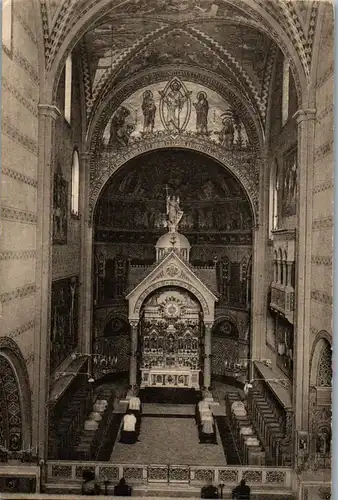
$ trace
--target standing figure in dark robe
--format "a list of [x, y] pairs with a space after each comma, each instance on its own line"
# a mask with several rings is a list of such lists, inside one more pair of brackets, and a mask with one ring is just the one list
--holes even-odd
[[146, 90], [143, 94], [142, 110], [144, 118], [143, 133], [152, 133], [154, 128], [155, 117], [156, 111], [156, 107], [154, 99], [153, 94], [150, 90]]
[[122, 105], [113, 115], [110, 127], [110, 137], [108, 145], [109, 147], [113, 147], [117, 144], [121, 144], [121, 128], [123, 131], [126, 127], [125, 120], [130, 114], [129, 110]]
[[218, 132], [220, 144], [227, 149], [232, 149], [234, 141], [234, 130], [233, 117], [228, 113], [224, 113], [222, 121], [223, 128]]
[[202, 91], [197, 94], [197, 103], [193, 103], [196, 110], [196, 128], [197, 134], [202, 135], [208, 135], [207, 125], [208, 127], [208, 116], [209, 106], [207, 98], [207, 94], [203, 91]]

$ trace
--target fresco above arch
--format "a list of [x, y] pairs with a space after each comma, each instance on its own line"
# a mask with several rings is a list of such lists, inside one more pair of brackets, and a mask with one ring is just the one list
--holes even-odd
[[249, 139], [245, 126], [239, 116], [237, 110], [216, 92], [196, 83], [185, 81], [176, 76], [169, 80], [155, 83], [139, 89], [126, 99], [122, 103], [110, 118], [104, 130], [102, 139], [101, 148], [111, 151], [115, 151], [124, 148], [146, 136], [169, 132], [173, 135], [187, 133], [205, 138], [227, 150], [248, 152], [253, 151], [253, 146]]

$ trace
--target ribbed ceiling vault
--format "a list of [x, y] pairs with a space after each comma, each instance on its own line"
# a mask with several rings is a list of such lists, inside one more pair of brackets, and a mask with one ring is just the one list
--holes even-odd
[[[228, 82], [240, 92], [246, 102], [253, 108], [264, 124], [268, 102], [268, 93], [277, 46], [285, 53], [290, 46], [295, 52], [305, 80], [309, 79], [312, 48], [318, 5], [313, 1], [296, 2], [282, 0], [127, 0], [40, 0], [44, 31], [46, 67], [52, 71], [57, 61], [60, 75], [60, 48], [69, 40], [69, 49], [77, 50], [81, 60], [85, 93], [86, 114], [89, 123], [98, 107], [113, 87], [126, 81], [140, 72], [153, 71], [167, 65], [185, 68], [199, 68], [214, 74]], [[295, 84], [300, 95], [300, 87], [293, 59], [290, 66], [295, 75]], [[274, 22], [277, 32], [271, 28]]]

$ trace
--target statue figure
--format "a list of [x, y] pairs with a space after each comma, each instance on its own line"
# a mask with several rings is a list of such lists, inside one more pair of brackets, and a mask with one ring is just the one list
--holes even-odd
[[171, 198], [168, 194], [167, 197], [167, 208], [168, 224], [169, 232], [176, 232], [178, 227], [178, 225], [183, 216], [183, 212], [180, 207], [180, 200], [178, 196], [177, 197], [173, 196]]
[[152, 133], [154, 128], [155, 117], [156, 111], [156, 107], [152, 91], [147, 89], [143, 94], [142, 110], [144, 118], [143, 133]]
[[207, 95], [204, 91], [200, 91], [197, 95], [197, 103], [193, 103], [196, 110], [196, 130], [197, 134], [202, 135], [208, 135], [207, 125], [208, 127], [208, 118], [209, 104], [207, 99]]

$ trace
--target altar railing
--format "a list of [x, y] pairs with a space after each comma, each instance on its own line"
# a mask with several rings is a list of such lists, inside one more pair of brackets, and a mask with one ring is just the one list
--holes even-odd
[[107, 481], [117, 483], [123, 476], [129, 484], [165, 483], [170, 484], [189, 484], [197, 486], [201, 486], [211, 482], [215, 484], [224, 483], [225, 486], [234, 487], [242, 478], [252, 487], [277, 487], [291, 489], [293, 472], [291, 468], [247, 467], [227, 466], [223, 467], [179, 465], [161, 465], [115, 464], [104, 462], [89, 462], [47, 461], [47, 482], [54, 485], [59, 484], [70, 487], [81, 483], [84, 470], [89, 470], [95, 473], [96, 478], [103, 483]]

